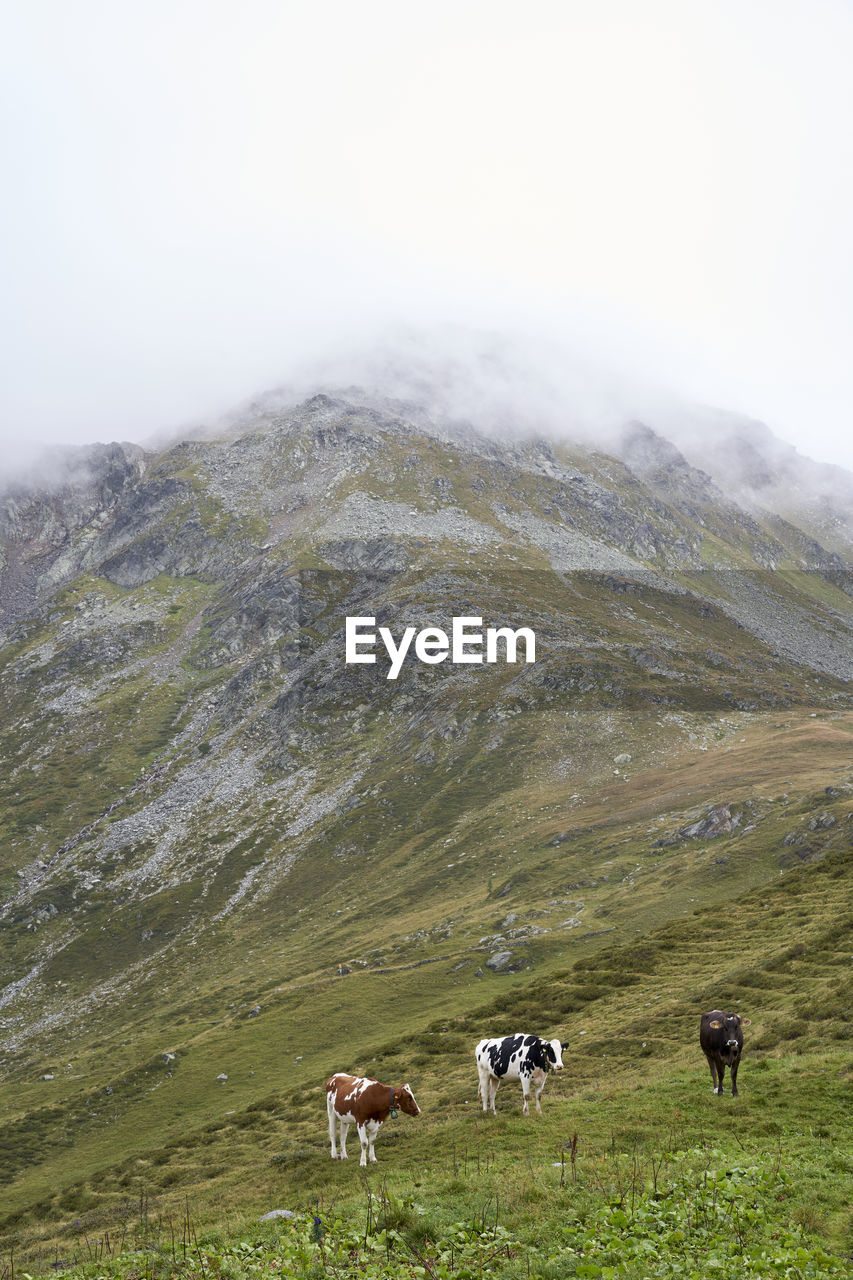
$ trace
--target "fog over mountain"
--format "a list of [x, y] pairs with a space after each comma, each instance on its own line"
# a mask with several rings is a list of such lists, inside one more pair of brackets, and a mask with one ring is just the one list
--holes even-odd
[[370, 349], [385, 328], [447, 326], [523, 334], [527, 345], [574, 353], [568, 362], [606, 370], [616, 389], [571, 374], [567, 413], [583, 419], [649, 417], [646, 404], [622, 394], [622, 380], [666, 388], [680, 402], [716, 405], [768, 423], [775, 434], [821, 460], [851, 465], [853, 386], [849, 356], [853, 311], [850, 240], [853, 24], [849, 6], [832, 1], [691, 6], [669, 0], [537, 3], [523, 21], [508, 0], [415, 8], [371, 0], [357, 8], [332, 0], [310, 6], [255, 0], [240, 8], [214, 0], [153, 1], [142, 8], [37, 0], [8, 14], [0, 57], [5, 131], [0, 149], [7, 198], [0, 213], [4, 299], [0, 316], [0, 466], [31, 457], [43, 444], [133, 439], [203, 420], [356, 344]]
[[[661, 387], [550, 340], [446, 325], [376, 331], [361, 344], [300, 365], [283, 385], [262, 391], [223, 415], [150, 435], [139, 444], [123, 444], [129, 458], [175, 446], [180, 440], [229, 438], [242, 434], [258, 415], [279, 414], [318, 394], [345, 397], [348, 402], [402, 413], [408, 421], [464, 441], [469, 431], [508, 443], [539, 439], [572, 444], [618, 456], [645, 479], [661, 467], [693, 465], [712, 479], [719, 491], [748, 511], [773, 513], [815, 531], [826, 548], [846, 555], [853, 544], [853, 474], [841, 467], [814, 461], [775, 435], [765, 424], [727, 410], [688, 403]], [[5, 489], [82, 489], [89, 483], [89, 459], [100, 469], [103, 446], [64, 446], [6, 464]]]

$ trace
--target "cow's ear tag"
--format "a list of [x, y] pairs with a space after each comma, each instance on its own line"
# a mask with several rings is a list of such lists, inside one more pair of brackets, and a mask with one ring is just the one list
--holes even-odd
[[721, 1029], [723, 1025], [722, 1021], [717, 1020], [713, 1020], [709, 1025], [711, 1029]]

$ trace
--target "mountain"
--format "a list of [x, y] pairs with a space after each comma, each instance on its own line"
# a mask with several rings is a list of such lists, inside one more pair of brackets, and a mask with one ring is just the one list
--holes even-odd
[[765, 424], [733, 415], [705, 410], [695, 411], [684, 425], [682, 448], [694, 463], [705, 469], [718, 484], [743, 507], [766, 518], [780, 518], [809, 531], [824, 546], [839, 553], [849, 561], [853, 539], [850, 514], [853, 509], [853, 476], [841, 467], [813, 461], [774, 436]]
[[[18, 481], [0, 497], [2, 718], [0, 1071], [11, 1211], [72, 1212], [76, 1179], [98, 1180], [114, 1162], [207, 1125], [224, 1107], [252, 1107], [298, 1070], [323, 1075], [443, 1016], [467, 1015], [505, 991], [518, 997], [570, 964], [734, 900], [849, 853], [853, 784], [849, 753], [851, 644], [850, 507], [826, 505], [823, 477], [805, 468], [796, 488], [761, 432], [728, 451], [727, 474], [636, 420], [607, 448], [532, 436], [495, 438], [469, 423], [350, 389], [293, 404], [263, 396], [224, 427], [153, 452], [120, 443], [76, 451], [44, 483]], [[394, 680], [378, 641], [375, 664], [345, 663], [345, 618], [372, 618], [398, 641], [406, 627], [451, 629], [454, 616], [536, 633], [536, 662], [426, 663], [409, 653]], [[839, 495], [851, 478], [832, 474]]]

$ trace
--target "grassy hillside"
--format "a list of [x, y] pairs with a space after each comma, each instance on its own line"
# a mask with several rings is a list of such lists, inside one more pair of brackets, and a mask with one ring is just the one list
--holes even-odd
[[[838, 1250], [848, 1248], [842, 1114], [849, 1007], [847, 973], [853, 789], [849, 687], [849, 579], [805, 531], [747, 515], [677, 459], [646, 473], [604, 455], [422, 430], [391, 415], [318, 398], [290, 414], [254, 422], [223, 441], [190, 441], [149, 459], [111, 456], [109, 483], [84, 494], [16, 495], [0, 512], [6, 560], [0, 652], [0, 942], [4, 977], [0, 993], [0, 1266], [38, 1266], [155, 1232], [182, 1216], [204, 1233], [285, 1201], [345, 1225], [366, 1212], [363, 1181], [327, 1157], [321, 1086], [334, 1069], [411, 1080], [425, 1114], [383, 1131], [371, 1187], [423, 1243], [502, 1205], [510, 1274], [547, 1212], [556, 1268], [570, 1214], [601, 1226], [627, 1162], [638, 1160], [634, 1199], [663, 1158], [677, 1188], [745, 1149], [768, 1240], [791, 1225]], [[537, 630], [537, 663], [474, 668], [409, 664], [390, 682], [385, 668], [343, 664], [343, 618], [356, 613], [392, 627], [442, 625], [463, 614]], [[496, 1123], [476, 1115], [472, 1046], [481, 1035], [521, 1027], [569, 1039], [568, 1071], [548, 1084], [545, 1116], [523, 1125], [507, 1090]], [[696, 1039], [701, 1010], [730, 1002], [752, 1017], [738, 1109], [712, 1098]], [[570, 1188], [560, 1160], [577, 1132]]]
[[[498, 1221], [525, 1252], [540, 1245], [547, 1231], [553, 1251], [567, 1222], [585, 1222], [646, 1195], [651, 1178], [683, 1186], [709, 1169], [759, 1181], [761, 1226], [743, 1224], [744, 1241], [790, 1228], [841, 1253], [851, 1247], [850, 1191], [853, 1155], [847, 1118], [851, 1099], [849, 945], [853, 906], [846, 856], [839, 852], [726, 904], [725, 912], [701, 908], [684, 921], [652, 931], [636, 944], [603, 949], [565, 971], [516, 984], [463, 1013], [451, 996], [443, 1015], [412, 1031], [398, 975], [383, 975], [389, 998], [377, 1006], [377, 975], [353, 974], [312, 994], [314, 1027], [331, 1025], [326, 1011], [346, 1003], [362, 1026], [345, 1064], [306, 1029], [286, 1040], [265, 1032], [281, 1062], [276, 1089], [240, 1106], [241, 1082], [222, 1083], [216, 1116], [192, 1128], [186, 1109], [206, 1084], [191, 1059], [200, 1056], [208, 1073], [221, 1062], [196, 1044], [169, 1077], [154, 1062], [140, 1087], [176, 1091], [170, 1110], [183, 1116], [180, 1134], [151, 1142], [138, 1133], [133, 1153], [58, 1191], [61, 1150], [54, 1153], [36, 1208], [4, 1223], [7, 1246], [85, 1258], [87, 1248], [148, 1232], [168, 1255], [163, 1223], [182, 1223], [188, 1199], [194, 1230], [237, 1228], [246, 1216], [281, 1207], [361, 1225], [368, 1192], [391, 1200], [393, 1221], [418, 1244], [439, 1238], [457, 1222]], [[323, 1088], [326, 1071], [342, 1066], [413, 1086], [424, 1114], [387, 1123], [377, 1143], [380, 1162], [363, 1181], [355, 1161], [334, 1164], [328, 1157]], [[471, 1051], [478, 1036], [514, 1027], [532, 1027], [568, 1038], [567, 1069], [548, 1083], [541, 1117], [521, 1117], [519, 1086], [503, 1086], [497, 1118], [481, 1114]], [[698, 1011], [717, 1002], [751, 1016], [738, 1099], [713, 1097], [698, 1042]], [[745, 1213], [751, 1193], [743, 1189], [736, 1202]], [[85, 1144], [76, 1139], [76, 1160], [85, 1160]], [[100, 1095], [98, 1107], [121, 1105]], [[729, 1242], [737, 1264], [737, 1231]]]

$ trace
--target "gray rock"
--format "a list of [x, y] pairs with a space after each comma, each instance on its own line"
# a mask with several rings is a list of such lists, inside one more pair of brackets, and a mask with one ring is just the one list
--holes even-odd
[[710, 839], [722, 834], [731, 832], [735, 824], [728, 805], [718, 805], [713, 807], [705, 817], [695, 823], [681, 829], [679, 834], [687, 838], [697, 838]]
[[500, 951], [491, 955], [485, 963], [487, 968], [494, 972], [499, 972], [508, 966], [512, 958], [512, 952], [508, 951]]
[[297, 1216], [294, 1212], [286, 1209], [277, 1209], [269, 1212], [259, 1218], [261, 1222], [273, 1220], [281, 1218], [286, 1219], [292, 1219]]

